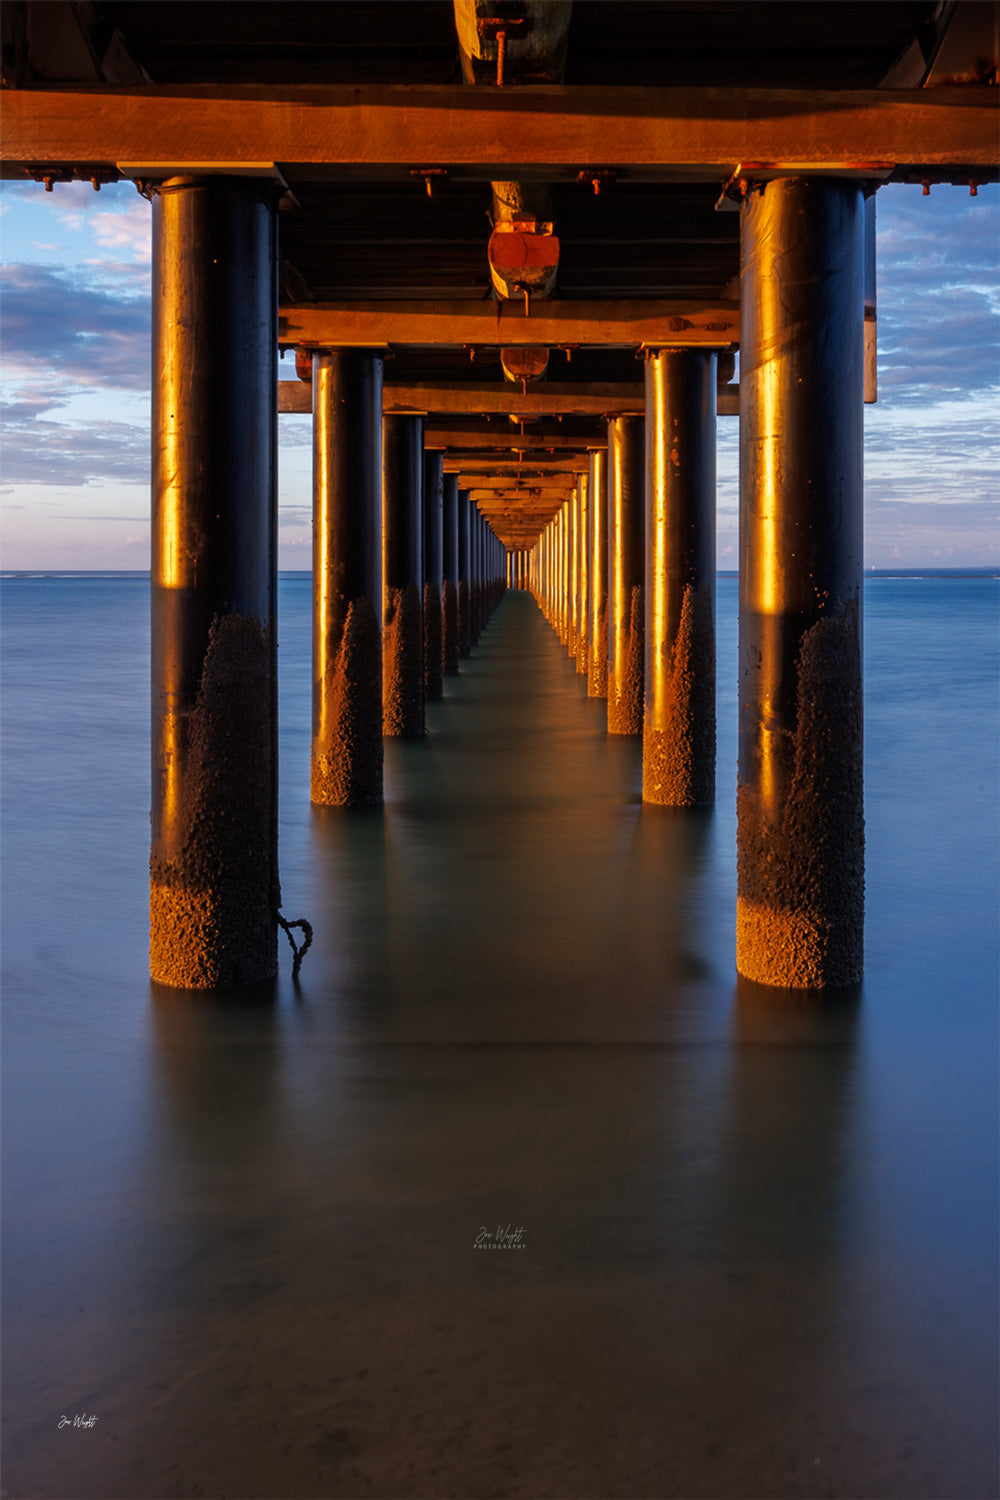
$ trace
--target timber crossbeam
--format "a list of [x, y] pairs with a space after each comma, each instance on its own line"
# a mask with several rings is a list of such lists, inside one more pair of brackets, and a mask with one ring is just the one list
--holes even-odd
[[634, 181], [724, 181], [740, 163], [757, 163], [758, 172], [830, 173], [884, 179], [895, 173], [969, 166], [980, 176], [1000, 166], [996, 86], [975, 85], [908, 90], [838, 90], [573, 86], [476, 87], [434, 86], [71, 85], [4, 90], [3, 173], [16, 177], [35, 167], [85, 163], [137, 177], [203, 172], [270, 174], [277, 167], [304, 179], [351, 180], [409, 177], [415, 169], [446, 169], [453, 177], [574, 180], [585, 167], [625, 171]]
[[[396, 384], [386, 380], [383, 387], [383, 412], [388, 413], [421, 413], [432, 417], [457, 415], [469, 417], [491, 415], [530, 419], [563, 415], [602, 418], [619, 415], [643, 415], [645, 411], [645, 389], [643, 383], [544, 383], [525, 392], [515, 386], [497, 383], [431, 382]], [[285, 414], [308, 413], [313, 409], [310, 383], [286, 380], [278, 382], [278, 411]], [[719, 387], [718, 408], [719, 415], [738, 415], [739, 394], [736, 386]], [[448, 446], [436, 439], [427, 446]]]
[[279, 310], [279, 339], [282, 345], [325, 347], [445, 346], [456, 347], [637, 347], [644, 345], [726, 347], [739, 342], [739, 305], [735, 300], [606, 301], [556, 300], [535, 301], [527, 316], [521, 304], [503, 300], [390, 302], [286, 305]]

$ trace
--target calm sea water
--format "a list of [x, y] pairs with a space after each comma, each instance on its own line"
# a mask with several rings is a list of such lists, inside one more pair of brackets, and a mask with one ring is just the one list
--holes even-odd
[[[282, 875], [286, 915], [309, 917], [317, 935], [295, 990], [287, 954], [273, 999], [239, 1003], [152, 990], [145, 973], [148, 824], [148, 580], [138, 575], [12, 576], [3, 580], [5, 1495], [70, 1500], [173, 1496], [686, 1496], [985, 1497], [997, 1494], [997, 979], [1000, 583], [986, 576], [878, 577], [866, 580], [867, 974], [860, 993], [825, 1001], [738, 984], [734, 972], [736, 579], [719, 579], [719, 803], [709, 816], [642, 808], [638, 746], [604, 736], [601, 715], [528, 596], [511, 593], [430, 719], [426, 743], [388, 745], [385, 812], [336, 814], [308, 806], [309, 578], [285, 575], [280, 594]], [[523, 1249], [486, 1250], [484, 1237], [510, 1225]]]

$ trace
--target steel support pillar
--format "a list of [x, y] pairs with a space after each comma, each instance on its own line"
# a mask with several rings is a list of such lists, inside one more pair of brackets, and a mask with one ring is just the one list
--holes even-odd
[[646, 432], [645, 695], [643, 725], [643, 801], [677, 807], [708, 805], [714, 801], [716, 737], [715, 704], [716, 439], [717, 357], [711, 350], [672, 350], [649, 351], [646, 361]]
[[611, 418], [608, 425], [608, 576], [608, 732], [616, 734], [642, 734], [644, 670], [644, 617], [643, 594], [644, 566], [644, 418], [632, 416]]
[[362, 348], [318, 351], [313, 356], [314, 529], [313, 544], [313, 712], [311, 758], [311, 795], [313, 803], [345, 807], [380, 805], [382, 798], [381, 488], [382, 484], [382, 358]]
[[226, 988], [267, 979], [276, 974], [278, 910], [275, 601], [277, 307], [275, 209], [272, 184], [237, 178], [169, 178], [153, 200], [153, 401], [151, 611], [152, 639], [152, 836], [150, 870], [150, 972], [156, 982], [186, 989]]
[[477, 643], [484, 625], [482, 552], [483, 548], [483, 522], [481, 513], [476, 505], [472, 504], [470, 508], [470, 631], [473, 646]]
[[861, 979], [863, 945], [864, 859], [862, 764], [861, 595], [862, 570], [864, 210], [860, 186], [841, 180], [791, 178], [771, 182], [747, 194], [742, 211], [741, 292], [740, 706], [737, 965], [742, 976], [767, 984], [806, 989], [847, 986]]
[[576, 606], [577, 628], [576, 671], [586, 677], [589, 667], [590, 635], [591, 524], [590, 520], [589, 473], [580, 473], [577, 477], [577, 510], [578, 514], [577, 553], [577, 597]]
[[572, 492], [567, 509], [567, 623], [566, 648], [568, 654], [575, 664], [577, 655], [579, 592], [579, 580], [580, 494], [578, 481]]
[[383, 735], [395, 737], [416, 737], [424, 734], [423, 593], [423, 417], [409, 414], [383, 417], [382, 563], [383, 567]]
[[591, 451], [589, 457], [588, 489], [590, 513], [591, 553], [588, 697], [607, 697], [607, 632], [608, 554], [607, 461], [607, 448]]
[[466, 657], [470, 655], [472, 646], [471, 597], [471, 515], [472, 503], [468, 490], [458, 490], [458, 567], [459, 571], [458, 594], [459, 644], [460, 655]]
[[569, 619], [570, 613], [570, 580], [569, 553], [571, 518], [571, 502], [567, 501], [563, 505], [558, 516], [559, 534], [559, 575], [558, 598], [559, 638], [564, 645], [568, 644], [570, 629]]
[[453, 474], [444, 475], [443, 498], [443, 620], [442, 659], [444, 675], [456, 675], [459, 670], [460, 646], [459, 597], [459, 503], [458, 476]]
[[426, 450], [424, 458], [423, 493], [424, 511], [424, 689], [426, 700], [440, 699], [443, 691], [443, 525], [443, 450]]

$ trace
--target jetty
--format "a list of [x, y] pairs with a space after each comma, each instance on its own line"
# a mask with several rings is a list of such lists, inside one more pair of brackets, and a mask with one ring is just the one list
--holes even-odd
[[[471, 650], [505, 589], [530, 590], [595, 698], [606, 698], [608, 734], [642, 736], [644, 801], [683, 810], [715, 799], [715, 449], [717, 420], [740, 422], [740, 577], [737, 970], [750, 981], [797, 989], [846, 988], [862, 977], [864, 898], [861, 648], [863, 404], [876, 398], [876, 207], [884, 183], [984, 185], [1000, 176], [995, 5], [973, 4], [636, 3], [620, 0], [384, 0], [380, 3], [147, 4], [134, 0], [28, 0], [3, 7], [2, 175], [56, 192], [68, 180], [131, 181], [153, 204], [151, 977], [167, 987], [208, 990], [253, 985], [276, 974], [282, 911], [277, 857], [276, 482], [280, 414], [312, 413], [314, 463], [312, 801], [348, 809], [381, 803], [384, 736], [422, 736], [426, 709]], [[279, 380], [279, 357], [295, 360], [296, 380]]]

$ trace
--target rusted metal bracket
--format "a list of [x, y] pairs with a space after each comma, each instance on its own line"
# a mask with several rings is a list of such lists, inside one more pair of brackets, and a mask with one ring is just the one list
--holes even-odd
[[509, 37], [521, 37], [527, 34], [530, 24], [527, 17], [482, 17], [477, 20], [477, 31], [484, 40], [495, 40], [497, 45], [497, 86], [503, 88], [507, 41]]
[[432, 198], [435, 185], [446, 182], [449, 176], [449, 169], [445, 167], [437, 167], [435, 168], [424, 168], [410, 169], [410, 177], [421, 179], [424, 183], [428, 197]]
[[99, 191], [102, 185], [118, 180], [119, 176], [117, 169], [99, 165], [32, 165], [24, 169], [25, 176], [37, 182], [44, 183], [46, 192], [52, 192], [55, 182], [90, 181], [95, 191]]
[[591, 169], [581, 169], [577, 174], [577, 182], [581, 184], [589, 184], [595, 196], [600, 195], [604, 188], [612, 185], [617, 181], [619, 174], [615, 169]]
[[858, 179], [867, 185], [872, 182], [875, 187], [888, 180], [896, 168], [895, 162], [855, 160], [837, 164], [835, 168], [826, 163], [786, 165], [779, 162], [740, 162], [723, 185], [720, 195], [714, 206], [716, 211], [736, 211], [749, 193], [761, 191], [768, 181], [786, 177], [834, 176]]
[[750, 190], [760, 191], [764, 185], [762, 179], [751, 182], [746, 174], [755, 170], [763, 170], [761, 164], [750, 163], [746, 164], [739, 163], [723, 186], [719, 197], [714, 206], [715, 211], [730, 211], [737, 209]]

